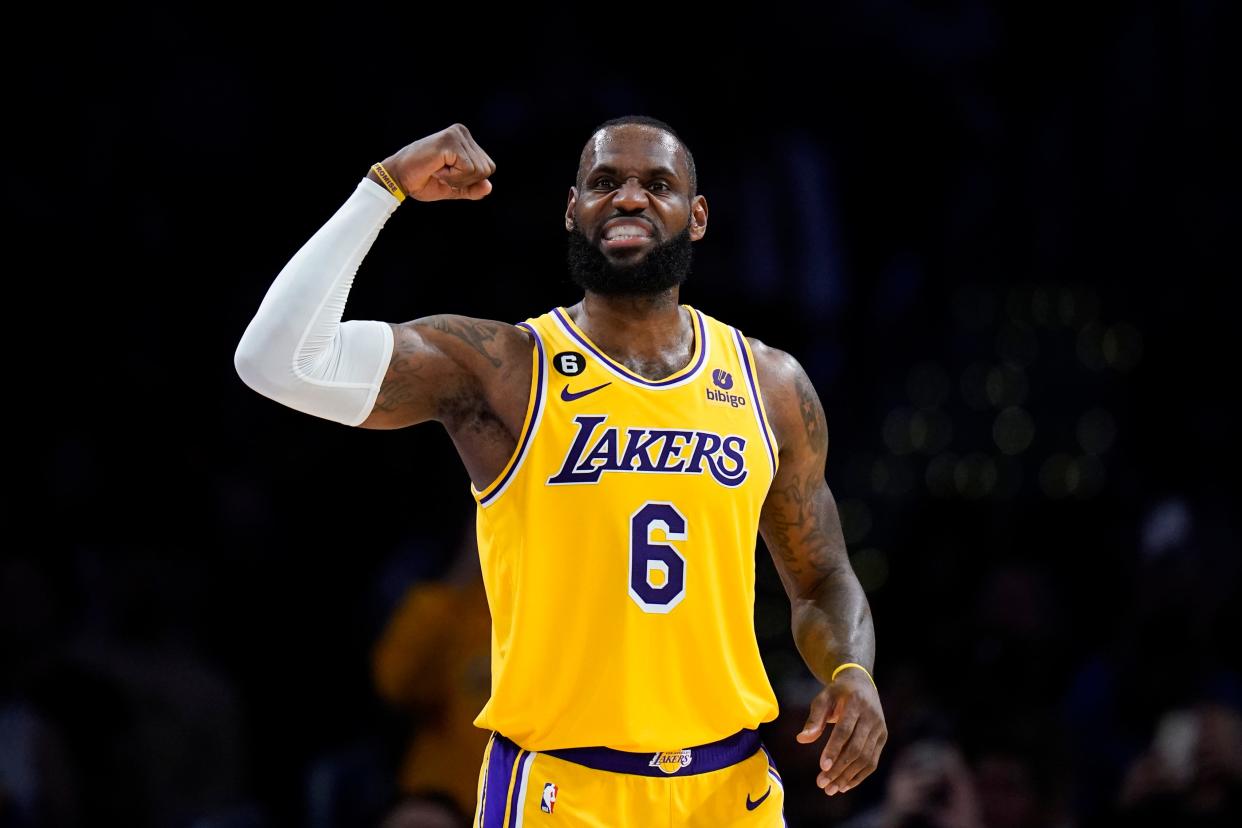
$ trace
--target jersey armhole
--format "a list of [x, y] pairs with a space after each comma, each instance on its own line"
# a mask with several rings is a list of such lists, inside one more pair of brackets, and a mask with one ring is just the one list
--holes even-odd
[[772, 469], [773, 480], [779, 467], [779, 447], [777, 443], [774, 430], [771, 428], [758, 381], [757, 368], [749, 343], [738, 329], [733, 328], [736, 346], [745, 371], [751, 394], [756, 403], [754, 408], [760, 431], [763, 434]]
[[545, 352], [541, 337], [534, 327], [526, 321], [516, 324], [529, 331], [534, 338], [535, 346], [532, 350], [532, 375], [527, 407], [521, 431], [514, 450], [504, 468], [497, 478], [480, 491], [471, 481], [470, 487], [472, 495], [479, 505], [485, 507], [494, 502], [507, 487], [517, 473], [527, 453], [534, 434], [538, 427], [545, 404], [546, 383]]

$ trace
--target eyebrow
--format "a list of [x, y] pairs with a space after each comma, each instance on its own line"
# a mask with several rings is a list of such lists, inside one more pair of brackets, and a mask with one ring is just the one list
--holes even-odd
[[[659, 176], [670, 177], [680, 181], [681, 177], [676, 172], [669, 168], [664, 166], [651, 167], [645, 171], [648, 176]], [[592, 168], [588, 173], [588, 177], [601, 173], [608, 173], [614, 175], [620, 175], [619, 170], [609, 165], [604, 164]]]

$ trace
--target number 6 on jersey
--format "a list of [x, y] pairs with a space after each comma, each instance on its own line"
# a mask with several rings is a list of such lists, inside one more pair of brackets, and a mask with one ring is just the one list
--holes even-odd
[[666, 543], [653, 542], [651, 538], [652, 529], [662, 529], [666, 540], [686, 540], [686, 519], [669, 501], [647, 501], [630, 518], [629, 569], [629, 595], [647, 613], [669, 613], [685, 596], [685, 560], [675, 547]]

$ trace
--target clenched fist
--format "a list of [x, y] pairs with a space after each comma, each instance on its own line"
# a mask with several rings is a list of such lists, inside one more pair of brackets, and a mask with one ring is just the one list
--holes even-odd
[[494, 161], [475, 141], [466, 127], [458, 122], [445, 129], [411, 143], [384, 161], [383, 165], [396, 180], [408, 197], [425, 202], [453, 199], [481, 199], [491, 192], [492, 185], [488, 178], [497, 169]]

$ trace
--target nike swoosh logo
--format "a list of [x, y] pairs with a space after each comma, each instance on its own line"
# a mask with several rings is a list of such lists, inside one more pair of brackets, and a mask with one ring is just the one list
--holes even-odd
[[746, 806], [748, 810], [753, 810], [767, 798], [771, 790], [771, 785], [769, 785], [768, 789], [763, 796], [762, 796], [757, 800], [752, 802], [748, 793], [746, 800]]
[[612, 383], [608, 382], [598, 386], [578, 392], [570, 392], [567, 384], [563, 388], [561, 392], [561, 398], [565, 401], [573, 401], [603, 388]]

